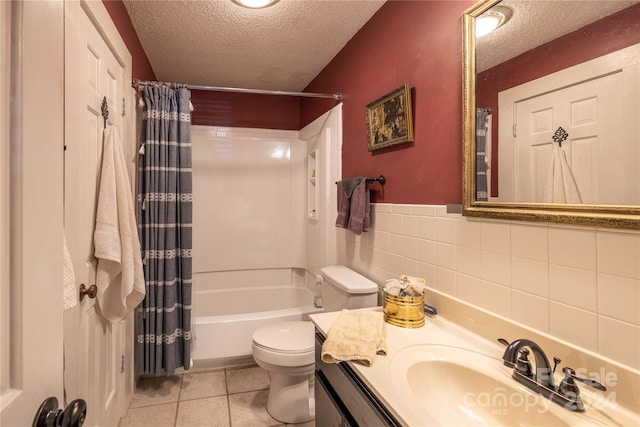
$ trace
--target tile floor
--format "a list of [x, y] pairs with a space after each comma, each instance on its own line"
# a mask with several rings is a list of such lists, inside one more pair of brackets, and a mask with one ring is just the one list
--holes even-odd
[[[269, 378], [266, 372], [257, 366], [197, 371], [168, 377], [146, 378], [141, 380], [133, 396], [127, 413], [120, 423], [120, 427], [205, 427], [209, 426], [224, 427], [257, 427], [286, 426], [270, 416], [266, 410], [266, 403], [269, 385]], [[297, 427], [314, 427], [316, 423], [312, 422], [293, 425]]]

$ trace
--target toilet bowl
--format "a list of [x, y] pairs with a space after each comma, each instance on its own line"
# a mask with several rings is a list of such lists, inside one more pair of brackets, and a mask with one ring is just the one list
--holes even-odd
[[267, 410], [272, 417], [283, 423], [300, 423], [315, 419], [314, 390], [314, 325], [308, 321], [288, 321], [266, 325], [253, 332], [253, 356], [256, 363], [268, 373], [270, 378], [270, 387], [267, 402]]
[[[271, 382], [267, 403], [267, 410], [272, 417], [283, 423], [298, 423], [312, 421], [315, 417], [314, 380], [315, 357], [314, 353], [315, 333], [312, 321], [289, 321], [269, 324], [257, 329], [253, 335], [253, 355], [257, 364], [268, 372]], [[322, 298], [326, 311], [372, 307], [377, 305], [378, 297], [378, 286], [373, 282], [345, 266], [335, 265], [322, 268]]]

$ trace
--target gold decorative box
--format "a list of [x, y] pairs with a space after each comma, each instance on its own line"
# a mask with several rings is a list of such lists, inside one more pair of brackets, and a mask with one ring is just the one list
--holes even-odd
[[408, 328], [418, 328], [423, 326], [425, 322], [424, 305], [424, 295], [414, 296], [396, 296], [384, 292], [384, 301], [383, 306], [384, 320], [393, 325]]

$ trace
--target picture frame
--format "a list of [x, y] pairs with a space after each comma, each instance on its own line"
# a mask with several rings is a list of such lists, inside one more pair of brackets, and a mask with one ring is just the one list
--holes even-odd
[[367, 134], [368, 140], [368, 150], [372, 151], [414, 141], [413, 132], [413, 125], [411, 95], [411, 89], [408, 83], [405, 84], [372, 102], [366, 105]]

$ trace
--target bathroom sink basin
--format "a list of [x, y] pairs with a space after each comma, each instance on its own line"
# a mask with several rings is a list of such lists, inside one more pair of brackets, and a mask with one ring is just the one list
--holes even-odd
[[540, 426], [600, 425], [583, 413], [577, 414], [564, 409], [515, 382], [511, 377], [511, 370], [503, 366], [502, 359], [458, 347], [439, 345], [416, 345], [403, 348], [395, 354], [390, 362], [390, 376], [396, 390], [407, 409], [418, 419], [426, 425], [457, 425], [472, 426], [477, 425]]

